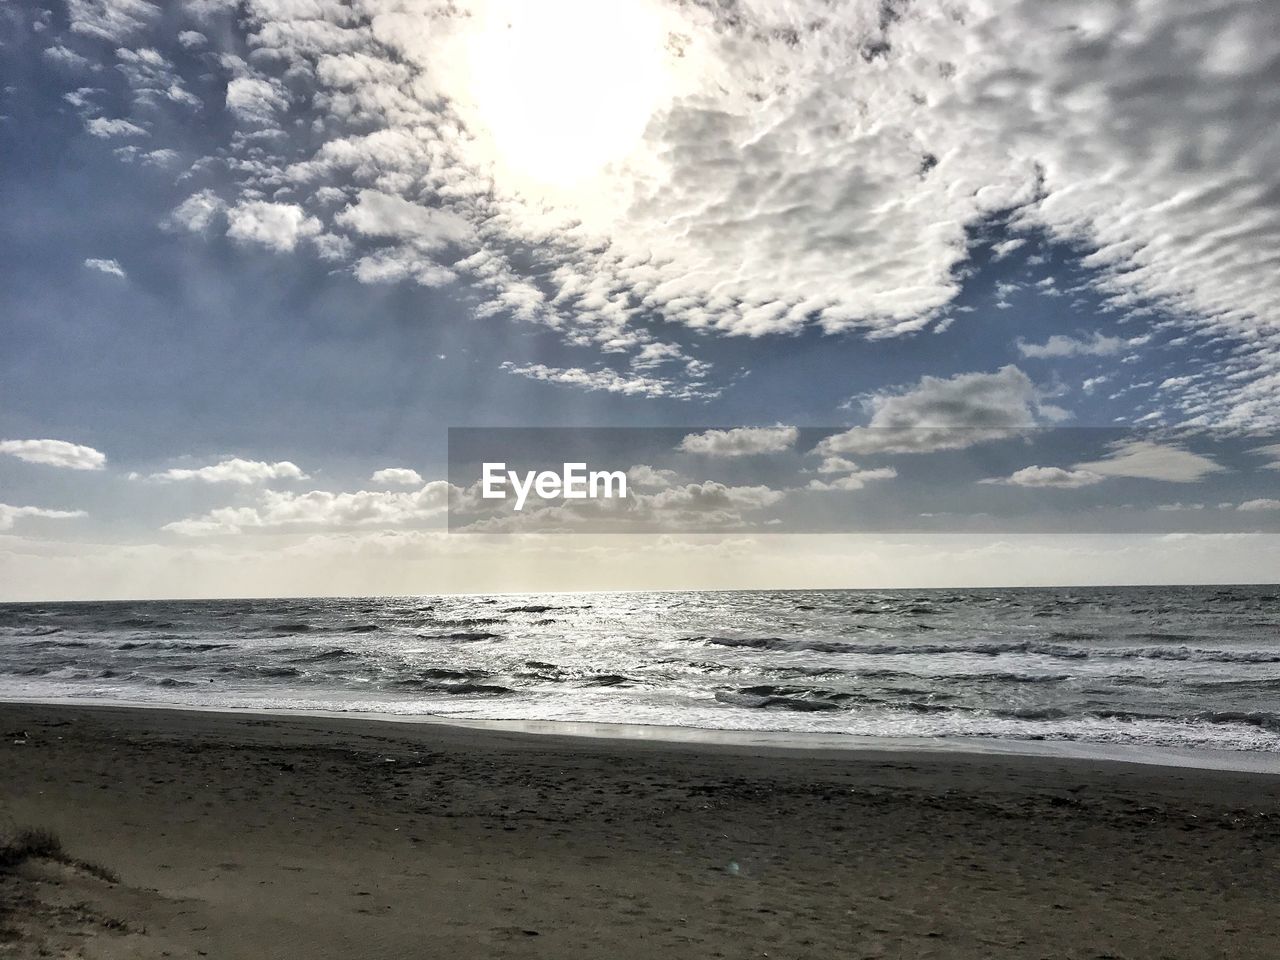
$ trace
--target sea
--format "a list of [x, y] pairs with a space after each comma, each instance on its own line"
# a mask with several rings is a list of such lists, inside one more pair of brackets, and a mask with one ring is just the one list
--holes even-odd
[[1280, 752], [1280, 586], [1164, 587], [1109, 588], [690, 592], [28, 603], [0, 604], [0, 697], [465, 720], [562, 721], [728, 731], [774, 731], [867, 738], [1076, 742], [1238, 751]]

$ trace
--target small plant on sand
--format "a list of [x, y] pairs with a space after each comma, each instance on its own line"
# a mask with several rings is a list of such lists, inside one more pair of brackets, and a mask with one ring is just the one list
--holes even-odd
[[60, 840], [52, 831], [42, 828], [28, 828], [14, 831], [7, 836], [0, 837], [0, 869], [15, 867], [28, 860], [35, 859], [49, 860], [79, 869], [110, 883], [118, 882], [118, 876], [114, 871], [95, 863], [72, 857], [66, 853]]

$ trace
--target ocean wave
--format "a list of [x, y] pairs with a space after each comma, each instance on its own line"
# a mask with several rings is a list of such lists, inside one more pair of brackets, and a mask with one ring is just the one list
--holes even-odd
[[822, 700], [812, 700], [801, 697], [777, 696], [762, 696], [730, 691], [716, 691], [715, 699], [728, 705], [756, 709], [777, 709], [804, 712], [832, 711], [843, 709], [840, 704]]
[[158, 641], [130, 641], [116, 645], [115, 649], [124, 651], [147, 650], [157, 650], [191, 652], [208, 652], [213, 650], [233, 648], [236, 644], [228, 643], [201, 643], [166, 641], [156, 640]]
[[1060, 708], [1046, 707], [1031, 707], [1009, 710], [976, 711], [970, 710], [965, 712], [983, 712], [996, 717], [1035, 722], [1059, 721], [1089, 719], [1124, 723], [1143, 722], [1165, 722], [1218, 725], [1223, 724], [1257, 727], [1272, 733], [1280, 733], [1280, 714], [1266, 711], [1201, 711], [1190, 713], [1161, 713], [1145, 711], [1096, 709], [1080, 712], [1075, 712]]
[[1034, 654], [1060, 659], [1082, 660], [1091, 658], [1177, 660], [1232, 663], [1280, 663], [1280, 651], [1252, 650], [1220, 650], [1204, 648], [1148, 646], [1140, 647], [1080, 647], [1035, 641], [993, 641], [941, 643], [876, 644], [803, 638], [706, 636], [681, 637], [682, 641], [766, 651], [835, 653], [868, 656], [971, 654], [994, 656], [1009, 654]]
[[624, 675], [612, 674], [600, 674], [579, 678], [578, 682], [583, 686], [594, 687], [619, 687], [640, 685], [642, 681]]
[[487, 671], [476, 669], [425, 668], [417, 671], [417, 678], [413, 678], [408, 682], [414, 682], [418, 679], [431, 680], [449, 680], [472, 681], [488, 676]]
[[502, 685], [465, 682], [451, 683], [443, 683], [420, 679], [406, 679], [395, 682], [394, 686], [403, 689], [423, 693], [440, 693], [451, 695], [498, 696], [514, 693], [512, 689]]
[[350, 659], [360, 656], [357, 652], [344, 648], [332, 648], [293, 659], [291, 662], [300, 663], [321, 663], [338, 661]]
[[217, 672], [224, 676], [231, 676], [247, 679], [285, 679], [300, 678], [304, 676], [304, 672], [296, 667], [281, 665], [238, 664], [226, 664], [217, 668]]

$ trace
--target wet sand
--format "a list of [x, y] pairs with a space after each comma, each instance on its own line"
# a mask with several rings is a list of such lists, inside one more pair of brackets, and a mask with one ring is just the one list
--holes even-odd
[[1258, 774], [1032, 757], [810, 750], [539, 736], [427, 724], [10, 703], [0, 706], [0, 828], [51, 828], [69, 854], [119, 875], [115, 884], [78, 866], [37, 858], [0, 870], [0, 957], [422, 958], [845, 957], [1268, 958], [1280, 956], [1274, 894], [1280, 875], [1280, 777]]

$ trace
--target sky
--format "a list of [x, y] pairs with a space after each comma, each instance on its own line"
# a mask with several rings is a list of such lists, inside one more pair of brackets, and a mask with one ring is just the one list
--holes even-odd
[[[1094, 2], [518, 0], [59, 0], [0, 7], [0, 579], [0, 599], [479, 591], [1271, 580], [1280, 575], [1280, 7], [1256, 0]], [[449, 429], [608, 427], [613, 466], [640, 480], [619, 526], [584, 525], [545, 504], [520, 517], [479, 516], [481, 537], [454, 521], [478, 507], [467, 476], [448, 458]], [[509, 459], [560, 453], [532, 434], [510, 434]]]

